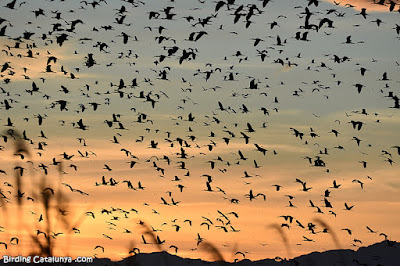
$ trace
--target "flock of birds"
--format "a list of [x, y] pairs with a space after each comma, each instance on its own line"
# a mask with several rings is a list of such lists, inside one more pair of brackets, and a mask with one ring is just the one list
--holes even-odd
[[[300, 230], [300, 243], [315, 242], [314, 235], [330, 231], [316, 223], [293, 215], [292, 210], [302, 208], [311, 215], [320, 215], [329, 222], [346, 213], [357, 211], [357, 206], [349, 202], [336, 202], [334, 195], [344, 187], [363, 190], [375, 177], [371, 174], [345, 181], [334, 173], [341, 165], [330, 159], [330, 155], [350, 153], [356, 156], [354, 166], [364, 173], [370, 166], [368, 154], [373, 148], [380, 168], [395, 168], [400, 154], [400, 142], [375, 147], [364, 135], [365, 131], [381, 124], [383, 120], [395, 119], [400, 107], [396, 79], [400, 64], [396, 62], [387, 70], [374, 70], [380, 59], [373, 58], [368, 62], [355, 58], [345, 51], [362, 50], [367, 44], [355, 34], [361, 27], [372, 27], [374, 31], [384, 31], [396, 42], [400, 36], [400, 25], [392, 21], [400, 11], [400, 4], [391, 0], [375, 1], [375, 5], [388, 7], [386, 12], [378, 13], [344, 2], [329, 3], [318, 0], [298, 1], [280, 14], [270, 12], [279, 1], [192, 1], [187, 9], [179, 0], [163, 1], [157, 4], [134, 0], [112, 1], [100, 0], [74, 2], [63, 0], [32, 1], [0, 0], [0, 78], [0, 110], [1, 114], [0, 175], [4, 181], [1, 190], [2, 203], [14, 206], [18, 199], [34, 204], [38, 200], [28, 191], [19, 191], [11, 180], [15, 173], [24, 178], [32, 168], [42, 176], [52, 176], [62, 164], [63, 189], [80, 202], [115, 187], [133, 193], [151, 193], [140, 207], [129, 208], [113, 206], [92, 209], [85, 212], [87, 219], [103, 219], [108, 232], [98, 233], [99, 238], [116, 241], [118, 233], [133, 234], [133, 230], [120, 225], [124, 219], [139, 218], [139, 225], [151, 228], [150, 233], [141, 234], [140, 245], [131, 250], [136, 254], [142, 245], [158, 245], [179, 252], [173, 240], [162, 239], [161, 229], [178, 233], [184, 228], [191, 231], [194, 237], [192, 251], [214, 230], [230, 234], [242, 234], [241, 213], [235, 207], [257, 204], [268, 210], [271, 194], [279, 195], [284, 213], [273, 220], [285, 232]], [[328, 105], [336, 90], [345, 90], [348, 98], [355, 102], [366, 94], [378, 103], [370, 110], [368, 106], [355, 110], [350, 106], [342, 112], [346, 116], [330, 123], [330, 131], [318, 130], [320, 121], [325, 119], [319, 107], [307, 106], [312, 124], [284, 123], [284, 129], [279, 134], [291, 147], [307, 147], [307, 152], [297, 152], [294, 165], [300, 162], [305, 170], [289, 180], [265, 180], [271, 169], [276, 169], [268, 162], [286, 162], [286, 168], [291, 168], [284, 151], [269, 140], [269, 132], [290, 107], [290, 103], [301, 104], [302, 99], [313, 98]], [[211, 206], [207, 214], [181, 220], [172, 218], [185, 203], [181, 198], [191, 198], [189, 193], [213, 200], [228, 212]], [[79, 180], [67, 176], [79, 176], [89, 161], [102, 162], [91, 178], [91, 186], [81, 188]], [[317, 41], [336, 42], [341, 49], [328, 54], [306, 55]], [[22, 140], [32, 152], [12, 151], [20, 163], [15, 167], [3, 158], [12, 148], [13, 140]], [[306, 175], [311, 168], [330, 182], [321, 192]], [[354, 21], [360, 24], [347, 25], [355, 33], [342, 38], [339, 28]], [[306, 200], [308, 207], [295, 199], [303, 195], [318, 195], [321, 201], [317, 203], [310, 197]], [[100, 137], [111, 156], [100, 157], [101, 146], [94, 144]], [[364, 231], [388, 239], [387, 235], [364, 224]], [[64, 138], [72, 145], [53, 153], [60, 143], [58, 138]], [[1, 239], [4, 247], [18, 244], [18, 239]], [[94, 253], [107, 252], [107, 245], [94, 245]], [[263, 34], [246, 39], [254, 29], [261, 26]], [[158, 215], [166, 219], [163, 223], [154, 225], [151, 218]], [[34, 213], [36, 221], [43, 224], [44, 214]], [[352, 237], [351, 245], [363, 244], [358, 237]], [[52, 232], [52, 238], [57, 239], [67, 232]], [[45, 232], [34, 228], [35, 235], [48, 237]], [[80, 228], [72, 227], [73, 234], [85, 234]], [[351, 236], [353, 228], [338, 228]], [[174, 209], [164, 213], [159, 210], [160, 206]], [[221, 46], [217, 43], [224, 38], [229, 47]], [[160, 183], [164, 191], [152, 191]], [[341, 72], [341, 68], [353, 70], [351, 74]], [[107, 193], [109, 202], [117, 195]], [[236, 255], [245, 257], [246, 252], [237, 251]], [[283, 79], [293, 72], [293, 80]], [[60, 209], [60, 215], [67, 215], [67, 211]], [[392, 19], [379, 19], [382, 14]], [[48, 191], [54, 194], [54, 188], [48, 187]], [[146, 174], [137, 179], [138, 172]], [[379, 112], [393, 112], [387, 116]], [[126, 171], [120, 177], [117, 171]], [[277, 68], [280, 74], [272, 75]]]

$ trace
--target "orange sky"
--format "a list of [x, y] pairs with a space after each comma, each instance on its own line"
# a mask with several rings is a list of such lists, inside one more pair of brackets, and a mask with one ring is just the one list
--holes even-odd
[[[389, 12], [389, 6], [387, 3], [384, 5], [380, 5], [373, 2], [375, 1], [365, 0], [358, 0], [344, 1], [324, 0], [324, 1], [332, 3], [341, 3], [338, 5], [343, 6], [347, 4], [348, 4], [352, 5], [354, 9], [360, 10], [363, 8], [367, 8], [367, 11], [380, 12]], [[396, 3], [398, 3], [398, 1], [393, 1]], [[378, 2], [380, 1], [376, 1], [374, 2]], [[397, 8], [394, 9], [397, 10]]]

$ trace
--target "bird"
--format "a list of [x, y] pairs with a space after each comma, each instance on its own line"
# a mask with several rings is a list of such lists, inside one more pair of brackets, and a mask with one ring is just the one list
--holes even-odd
[[342, 184], [337, 184], [336, 180], [333, 180], [333, 187], [330, 188], [335, 188], [336, 189], [340, 187], [341, 185]]
[[346, 231], [349, 235], [352, 235], [352, 230], [347, 228], [344, 228], [340, 230]]
[[354, 208], [354, 205], [350, 206], [345, 202], [344, 204], [345, 206], [345, 210], [350, 210], [348, 211], [352, 210], [353, 206]]
[[329, 202], [325, 197], [324, 199], [325, 207], [329, 208], [333, 208], [331, 202]]
[[4, 242], [0, 242], [0, 244], [2, 244], [7, 251], [7, 249], [8, 247], [6, 243]]
[[[53, 0], [47, 7], [39, 3], [30, 9], [23, 1], [5, 0], [2, 6], [5, 12], [0, 19], [0, 37], [4, 40], [0, 68], [0, 109], [4, 114], [0, 119], [4, 129], [0, 134], [0, 152], [14, 156], [16, 164], [10, 167], [3, 159], [0, 174], [4, 179], [0, 196], [3, 207], [27, 203], [34, 208], [48, 199], [61, 219], [74, 220], [63, 195], [79, 202], [97, 198], [107, 203], [99, 210], [87, 208], [82, 214], [92, 221], [105, 220], [109, 231], [97, 233], [106, 242], [135, 231], [120, 225], [139, 214], [150, 217], [149, 233], [142, 233], [142, 243], [178, 252], [178, 247], [157, 236], [155, 227], [159, 221], [166, 235], [172, 232], [187, 237], [190, 230], [198, 246], [208, 243], [195, 229], [230, 234], [235, 233], [246, 242], [250, 236], [240, 223], [247, 219], [250, 227], [258, 220], [245, 217], [244, 208], [268, 208], [271, 202], [283, 210], [309, 211], [325, 217], [333, 228], [301, 222], [292, 216], [295, 212], [273, 217], [282, 230], [306, 229], [311, 234], [332, 233], [337, 229], [350, 233], [361, 221], [342, 219], [340, 228], [334, 222], [340, 204], [344, 210], [358, 212], [343, 193], [368, 193], [373, 197], [380, 178], [372, 180], [370, 171], [378, 168], [395, 170], [400, 147], [390, 126], [396, 122], [396, 112], [400, 107], [395, 72], [400, 65], [394, 55], [381, 58], [379, 54], [396, 55], [392, 43], [400, 37], [400, 25], [385, 18], [397, 10], [398, 2], [378, 0], [370, 7], [353, 3], [337, 2], [331, 7], [319, 0], [309, 0], [300, 5], [289, 1], [285, 7], [268, 0], [240, 3], [234, 0], [198, 1], [186, 10], [179, 1], [171, 0], [159, 7], [139, 0], [124, 0], [123, 5], [113, 7], [104, 0], [82, 1], [77, 5], [65, 6]], [[32, 173], [48, 181], [59, 173], [60, 189], [46, 182], [34, 189], [18, 182], [29, 178]], [[192, 203], [197, 206], [197, 193], [207, 198], [200, 205], [215, 205], [217, 212], [201, 213], [201, 208], [173, 217]], [[84, 237], [93, 233], [93, 228], [78, 229], [72, 225], [65, 228]], [[39, 212], [33, 219], [41, 225], [52, 219]], [[124, 202], [114, 201], [126, 194], [133, 205], [124, 211]], [[100, 242], [85, 248], [106, 253]], [[301, 245], [318, 239], [302, 233]], [[377, 49], [371, 49], [377, 36], [383, 45]], [[56, 238], [56, 233], [44, 230], [48, 239]], [[144, 20], [136, 24], [136, 14], [143, 14]], [[196, 211], [209, 218], [194, 219]], [[237, 251], [240, 258], [251, 253]], [[368, 227], [366, 233], [378, 233]], [[374, 12], [374, 7], [388, 13]], [[342, 174], [351, 168], [352, 175]], [[110, 17], [107, 23], [99, 17]], [[75, 181], [83, 181], [81, 189]], [[133, 254], [140, 250], [130, 247]], [[315, 176], [323, 178], [316, 183]]]
[[278, 191], [283, 187], [280, 185], [273, 185], [271, 186], [275, 186], [276, 190], [277, 191]]
[[361, 187], [361, 189], [365, 188], [363, 187], [364, 183], [357, 179], [355, 179], [351, 182], [355, 183], [359, 183]]
[[98, 245], [93, 249], [101, 249], [104, 254], [104, 252], [105, 250], [103, 246]]

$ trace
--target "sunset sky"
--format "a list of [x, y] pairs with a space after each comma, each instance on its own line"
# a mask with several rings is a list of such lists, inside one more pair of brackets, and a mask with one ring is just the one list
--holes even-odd
[[[398, 53], [400, 34], [398, 1], [391, 12], [389, 2], [379, 5], [369, 1], [307, 1], [303, 0], [247, 1], [136, 1], [42, 1], [0, 0], [0, 79], [0, 149], [0, 186], [3, 197], [0, 203], [0, 240], [9, 246], [0, 245], [1, 254], [22, 255], [35, 251], [32, 235], [44, 244], [46, 237], [36, 231], [51, 232], [55, 255], [108, 257], [116, 261], [127, 256], [134, 246], [142, 252], [167, 251], [185, 257], [213, 260], [198, 244], [198, 236], [217, 247], [227, 261], [244, 258], [237, 251], [243, 252], [251, 260], [280, 257], [290, 258], [315, 251], [366, 246], [387, 239], [399, 240], [400, 186], [399, 175], [400, 141], [399, 81], [400, 60]], [[45, 215], [41, 198], [51, 191], [47, 187], [52, 189], [49, 218]], [[164, 244], [156, 245], [140, 221], [152, 227]], [[19, 185], [16, 165], [25, 168]], [[18, 143], [28, 148], [18, 156], [15, 148]], [[331, 21], [332, 26], [320, 23], [323, 19]], [[249, 200], [250, 191], [259, 197]], [[110, 178], [118, 183], [110, 186]], [[108, 185], [101, 185], [103, 176]]]

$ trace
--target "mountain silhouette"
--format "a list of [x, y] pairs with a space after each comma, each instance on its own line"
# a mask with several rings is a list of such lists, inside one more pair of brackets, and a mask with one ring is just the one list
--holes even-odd
[[[222, 261], [211, 262], [199, 259], [182, 258], [176, 255], [172, 255], [165, 251], [150, 253], [140, 253], [126, 258], [120, 261], [112, 261], [106, 258], [95, 258], [93, 263], [72, 263], [68, 265], [78, 265], [115, 266], [126, 266], [130, 265], [135, 266], [177, 266], [186, 265], [194, 266], [207, 265], [214, 266], [227, 265], [250, 266], [256, 265], [275, 266], [292, 266], [296, 265], [305, 266], [332, 266], [345, 265], [350, 266], [357, 265], [380, 266], [396, 266], [400, 265], [400, 243], [398, 242], [385, 240], [385, 241], [371, 245], [367, 247], [361, 247], [356, 251], [348, 249], [334, 250], [319, 252], [314, 252], [288, 260], [279, 258], [253, 261], [247, 259], [237, 260], [234, 262], [220, 262]], [[10, 263], [13, 265], [25, 265], [21, 263]], [[5, 265], [2, 258], [0, 265]]]

